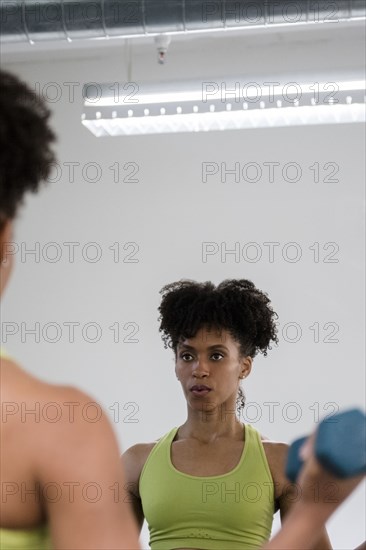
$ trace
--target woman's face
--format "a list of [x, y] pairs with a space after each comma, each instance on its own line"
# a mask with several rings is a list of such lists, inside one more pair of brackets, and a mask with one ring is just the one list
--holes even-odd
[[182, 385], [183, 392], [189, 405], [194, 409], [210, 411], [225, 403], [234, 409], [240, 380], [250, 373], [252, 362], [251, 357], [240, 357], [239, 348], [239, 343], [233, 339], [229, 332], [223, 329], [219, 332], [216, 328], [210, 331], [206, 328], [201, 328], [193, 338], [186, 339], [177, 346], [175, 372]]

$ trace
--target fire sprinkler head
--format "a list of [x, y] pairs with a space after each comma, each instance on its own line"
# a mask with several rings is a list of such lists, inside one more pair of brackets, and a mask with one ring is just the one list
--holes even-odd
[[158, 56], [158, 63], [161, 64], [165, 64], [168, 48], [170, 44], [171, 40], [171, 36], [166, 34], [162, 34], [155, 37], [155, 43], [157, 48]]

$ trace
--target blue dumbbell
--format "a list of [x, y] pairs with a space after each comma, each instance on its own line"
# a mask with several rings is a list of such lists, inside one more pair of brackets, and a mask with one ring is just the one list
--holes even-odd
[[[340, 478], [346, 478], [366, 473], [366, 415], [358, 409], [352, 409], [347, 411], [335, 414], [321, 422], [316, 434], [314, 450], [315, 455], [320, 464], [331, 473]], [[289, 450], [286, 471], [286, 475], [291, 482], [295, 482], [304, 462], [299, 458], [299, 449], [308, 437], [304, 437], [293, 442]]]

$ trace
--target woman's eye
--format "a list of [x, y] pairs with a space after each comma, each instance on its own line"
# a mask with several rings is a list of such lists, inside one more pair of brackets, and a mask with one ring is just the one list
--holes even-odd
[[[212, 355], [213, 359], [215, 357], [217, 358], [218, 356], [219, 358], [223, 357], [223, 354], [222, 354], [218, 352], [213, 354]], [[215, 359], [215, 360], [216, 361], [218, 359]]]
[[[190, 354], [188, 353], [184, 353], [180, 355], [180, 358], [185, 362], [192, 360], [193, 356]], [[215, 360], [213, 361], [217, 361], [224, 357], [225, 356], [221, 353], [217, 352], [215, 353], [214, 353], [210, 356]]]

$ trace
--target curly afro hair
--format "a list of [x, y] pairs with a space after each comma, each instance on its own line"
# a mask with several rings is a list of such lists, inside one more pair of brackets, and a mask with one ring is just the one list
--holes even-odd
[[[201, 328], [205, 327], [209, 329], [227, 330], [238, 343], [241, 356], [250, 356], [254, 358], [259, 351], [267, 356], [267, 350], [271, 348], [271, 342], [278, 344], [276, 320], [278, 316], [270, 306], [270, 301], [266, 294], [255, 287], [251, 281], [243, 279], [238, 280], [234, 279], [222, 281], [217, 287], [211, 282], [200, 283], [190, 280], [182, 280], [164, 286], [160, 292], [163, 297], [159, 310], [160, 314], [159, 321], [165, 348], [172, 348], [176, 356], [178, 343], [186, 339], [194, 337]], [[237, 403], [239, 415], [245, 404], [245, 396], [240, 387]]]
[[55, 135], [48, 125], [50, 113], [44, 102], [23, 82], [13, 75], [1, 69], [0, 74], [0, 227], [1, 230], [6, 221], [14, 218], [26, 192], [29, 191], [36, 192], [42, 180], [48, 177], [55, 159], [54, 154], [50, 147], [51, 143], [55, 141]]

